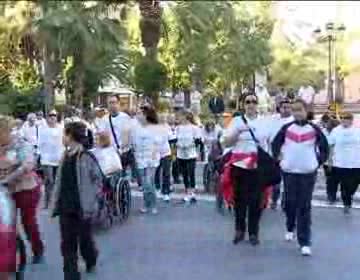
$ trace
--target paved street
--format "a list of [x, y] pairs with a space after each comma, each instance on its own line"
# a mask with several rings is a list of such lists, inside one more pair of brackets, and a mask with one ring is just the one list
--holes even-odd
[[[318, 176], [313, 197], [313, 206], [329, 207], [327, 202], [326, 187], [325, 176], [323, 170], [319, 168]], [[201, 193], [203, 189], [203, 178], [202, 180], [203, 169], [205, 164], [202, 162], [198, 162], [196, 170], [196, 180], [197, 188]], [[360, 190], [354, 195], [354, 203], [353, 207], [360, 208]], [[338, 198], [338, 202], [334, 205], [330, 207], [342, 207], [342, 204], [340, 194], [340, 187], [339, 185]], [[214, 201], [213, 196], [205, 195], [201, 195], [199, 198], [203, 200], [210, 201]], [[176, 190], [181, 192], [185, 189], [182, 184], [175, 186]]]
[[[206, 280], [233, 280], [237, 279], [258, 280], [302, 280], [307, 279], [346, 280], [358, 280], [360, 273], [359, 261], [360, 257], [360, 211], [354, 210], [351, 216], [345, 217], [340, 209], [331, 209], [315, 208], [314, 213], [314, 257], [306, 258], [300, 256], [295, 244], [288, 244], [283, 241], [284, 221], [281, 213], [267, 210], [263, 219], [261, 236], [262, 244], [255, 249], [246, 243], [236, 246], [232, 245], [233, 224], [231, 215], [221, 216], [214, 211], [213, 203], [201, 202], [193, 206], [187, 206], [177, 203], [166, 205], [160, 202], [160, 212], [158, 216], [142, 216], [134, 210], [129, 221], [122, 225], [118, 225], [109, 231], [96, 235], [101, 253], [97, 273], [90, 276], [84, 274], [84, 279], [115, 280], [177, 280], [183, 279]], [[59, 237], [57, 221], [50, 222], [46, 211], [41, 211], [40, 218], [47, 246], [46, 264], [30, 266], [25, 280], [62, 280], [61, 261], [59, 250]], [[137, 200], [133, 209], [139, 207], [139, 200]]]

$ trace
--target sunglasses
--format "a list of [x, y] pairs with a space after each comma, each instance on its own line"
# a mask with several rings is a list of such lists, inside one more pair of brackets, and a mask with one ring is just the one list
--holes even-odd
[[250, 100], [245, 100], [245, 104], [258, 104], [258, 101], [254, 99]]
[[339, 118], [342, 120], [352, 120], [354, 119], [350, 116], [344, 116]]
[[57, 117], [57, 115], [55, 114], [49, 114], [49, 117]]

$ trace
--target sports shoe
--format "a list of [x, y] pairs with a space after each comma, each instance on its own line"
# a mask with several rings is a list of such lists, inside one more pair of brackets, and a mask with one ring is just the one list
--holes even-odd
[[156, 215], [158, 214], [158, 212], [157, 208], [153, 208], [151, 211], [151, 214]]
[[344, 213], [345, 215], [349, 215], [351, 212], [351, 207], [349, 206], [345, 206], [344, 209]]
[[187, 195], [185, 195], [185, 197], [183, 199], [184, 202], [186, 203], [190, 201], [190, 197]]
[[163, 198], [164, 203], [165, 202], [169, 202], [170, 200], [170, 196], [168, 195], [164, 195]]
[[250, 235], [249, 237], [249, 241], [252, 246], [256, 246], [259, 245], [260, 242], [258, 237], [255, 235]]
[[141, 208], [140, 211], [143, 215], [144, 214], [148, 213], [148, 209], [146, 208]]
[[285, 235], [285, 240], [289, 242], [293, 241], [294, 239], [294, 233], [292, 232], [287, 232]]
[[302, 256], [311, 256], [312, 254], [311, 248], [308, 246], [305, 246], [301, 247], [301, 252]]

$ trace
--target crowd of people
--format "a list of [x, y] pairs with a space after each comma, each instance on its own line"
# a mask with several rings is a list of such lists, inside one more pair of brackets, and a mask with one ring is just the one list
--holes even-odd
[[[86, 264], [87, 271], [91, 272], [96, 267], [98, 251], [92, 235], [91, 221], [98, 189], [102, 184], [104, 174], [119, 170], [133, 181], [143, 193], [143, 207], [139, 210], [144, 214], [158, 214], [157, 204], [159, 196], [166, 202], [171, 201], [172, 183], [184, 182], [184, 203], [194, 203], [197, 199], [196, 191], [197, 185], [195, 172], [198, 159], [206, 160], [214, 144], [220, 144], [229, 164], [233, 195], [227, 202], [234, 208], [235, 228], [234, 244], [244, 241], [247, 231], [251, 245], [260, 244], [260, 219], [265, 205], [263, 197], [266, 189], [273, 188], [271, 208], [276, 209], [280, 198], [286, 217], [286, 241], [295, 240], [295, 229], [302, 256], [311, 256], [311, 203], [318, 170], [323, 165], [326, 175], [327, 192], [329, 203], [335, 203], [339, 184], [346, 214], [350, 213], [353, 197], [360, 182], [360, 160], [356, 153], [360, 148], [360, 130], [352, 125], [353, 115], [349, 113], [342, 114], [340, 120], [330, 114], [323, 115], [320, 124], [308, 119], [308, 104], [301, 100], [291, 101], [284, 97], [278, 103], [279, 114], [268, 116], [258, 115], [259, 96], [250, 91], [242, 98], [244, 113], [235, 112], [227, 128], [209, 120], [202, 126], [189, 110], [166, 116], [158, 113], [150, 103], [140, 104], [135, 112], [125, 112], [121, 110], [119, 97], [115, 95], [108, 98], [108, 108], [95, 108], [95, 117], [83, 120], [80, 112], [59, 121], [58, 113], [52, 109], [45, 118], [41, 112], [28, 114], [25, 124], [4, 116], [0, 117], [0, 183], [7, 188], [21, 217], [21, 222], [32, 249], [34, 264], [42, 262], [44, 255], [44, 246], [37, 223], [37, 210], [41, 201], [52, 217], [59, 216], [64, 276], [65, 280], [80, 280], [78, 261], [78, 246]], [[259, 174], [260, 152], [268, 153], [280, 165], [282, 182], [271, 186], [263, 185]], [[42, 182], [44, 186], [44, 195], [42, 200], [41, 192]], [[13, 271], [8, 263], [6, 270]]]

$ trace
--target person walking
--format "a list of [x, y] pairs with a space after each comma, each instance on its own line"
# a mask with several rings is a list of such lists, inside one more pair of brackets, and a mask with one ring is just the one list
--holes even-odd
[[41, 239], [37, 218], [37, 210], [41, 195], [40, 188], [33, 170], [35, 165], [33, 148], [30, 144], [17, 134], [12, 132], [15, 124], [14, 119], [0, 115], [0, 183], [6, 186], [11, 194], [16, 208], [20, 215], [22, 224], [27, 238], [30, 242], [33, 254], [33, 263], [36, 264], [42, 262], [44, 253], [44, 245]]
[[[332, 168], [332, 153], [330, 149], [330, 155], [328, 161], [324, 163], [323, 167], [326, 180], [326, 186], [327, 198], [330, 205], [332, 205], [336, 202], [337, 198], [338, 187], [340, 183], [339, 178], [336, 173], [336, 169]], [[324, 114], [321, 119], [320, 124], [323, 133], [327, 138], [329, 142], [329, 137], [333, 129], [339, 125], [338, 119], [336, 121], [336, 117], [328, 114]]]
[[185, 187], [185, 193], [184, 202], [196, 202], [195, 190], [196, 184], [195, 172], [196, 168], [197, 152], [196, 146], [197, 142], [202, 137], [199, 134], [199, 130], [194, 120], [193, 114], [190, 112], [184, 112], [182, 116], [181, 122], [177, 129], [176, 133], [177, 137], [177, 157], [179, 165], [183, 179]]
[[120, 101], [120, 97], [117, 95], [113, 95], [108, 98], [108, 103], [109, 115], [104, 123], [104, 128], [102, 129], [110, 134], [111, 136], [113, 146], [118, 150], [121, 156], [122, 165], [124, 174], [125, 175], [128, 168], [131, 168], [132, 163], [134, 159], [134, 155], [130, 145], [131, 126], [132, 122], [129, 115], [121, 111]]
[[103, 180], [101, 171], [93, 156], [88, 154], [85, 147], [88, 143], [88, 129], [84, 123], [80, 122], [72, 122], [65, 125], [64, 134], [64, 145], [66, 149], [59, 166], [55, 184], [54, 194], [51, 204], [51, 213], [53, 218], [59, 216], [61, 243], [61, 250], [63, 258], [63, 264], [64, 280], [81, 280], [80, 273], [78, 269], [78, 247], [80, 248], [80, 252], [85, 261], [87, 272], [92, 272], [95, 268], [97, 262], [98, 252], [92, 235], [91, 218], [95, 210], [97, 193], [102, 186]]
[[136, 130], [132, 132], [131, 142], [134, 149], [134, 153], [138, 169], [138, 173], [141, 179], [143, 190], [143, 195], [144, 205], [140, 210], [144, 215], [150, 211], [153, 214], [158, 214], [157, 205], [157, 200], [155, 184], [155, 175], [156, 169], [160, 164], [160, 145], [161, 139], [156, 132], [159, 130], [158, 125], [159, 121], [156, 112], [153, 107], [143, 106], [137, 116], [140, 125]]
[[48, 209], [54, 186], [56, 173], [57, 173], [57, 168], [61, 159], [64, 150], [62, 142], [63, 134], [63, 128], [58, 124], [57, 119], [57, 112], [53, 110], [49, 112], [47, 121], [47, 125], [42, 127], [39, 134], [39, 140], [38, 145], [40, 157], [41, 168], [43, 172], [45, 181], [44, 183], [45, 187], [45, 199], [44, 208]]
[[259, 228], [262, 209], [262, 203], [263, 191], [266, 186], [261, 186], [257, 166], [257, 146], [250, 132], [250, 128], [259, 141], [261, 145], [265, 145], [267, 135], [266, 134], [265, 119], [258, 117], [258, 99], [255, 93], [250, 92], [243, 96], [243, 104], [245, 111], [244, 115], [234, 117], [228, 128], [224, 132], [221, 141], [225, 147], [232, 147], [231, 152], [231, 164], [232, 162], [231, 175], [232, 181], [234, 185], [234, 201], [235, 223], [235, 235], [233, 241], [235, 245], [244, 240], [246, 231], [248, 231], [250, 243], [254, 246], [259, 245]]
[[[341, 124], [332, 130], [329, 137], [329, 143], [333, 153], [331, 172], [335, 178], [335, 182], [339, 182], [341, 187], [341, 195], [344, 206], [344, 213], [349, 215], [352, 205], [353, 197], [360, 183], [360, 160], [359, 156], [360, 148], [360, 129], [353, 126], [353, 122], [354, 116], [350, 113], [343, 113], [341, 116]], [[336, 198], [336, 192], [332, 194], [331, 199]]]
[[[283, 99], [278, 102], [279, 116], [273, 120], [273, 122], [269, 126], [272, 130], [272, 134], [270, 140], [271, 142], [277, 134], [284, 125], [294, 121], [294, 119], [292, 115], [292, 111], [291, 104], [290, 100], [286, 98]], [[272, 196], [271, 209], [276, 210], [278, 205], [278, 201], [281, 195], [281, 184], [277, 184], [272, 187]]]
[[297, 239], [303, 256], [309, 256], [312, 254], [311, 247], [311, 207], [312, 197], [316, 180], [317, 170], [327, 159], [329, 154], [329, 149], [327, 140], [319, 127], [307, 120], [307, 104], [302, 100], [298, 100], [293, 103], [292, 109], [295, 121], [283, 126], [272, 142], [272, 151], [275, 158], [280, 160], [280, 166], [283, 173], [284, 189], [286, 224], [287, 231], [285, 237], [288, 242], [294, 240], [294, 231], [296, 226], [297, 232]]
[[160, 123], [156, 132], [160, 138], [159, 148], [160, 156], [160, 165], [157, 167], [155, 175], [155, 183], [156, 189], [161, 191], [161, 195], [163, 195], [163, 199], [166, 203], [170, 201], [171, 169], [171, 151], [169, 142], [171, 135], [171, 129], [169, 125], [165, 122], [165, 116], [160, 116]]
[[174, 117], [176, 116], [172, 116], [168, 118], [168, 123], [170, 127], [170, 131], [169, 142], [171, 150], [172, 161], [171, 172], [172, 170], [173, 183], [175, 184], [179, 184], [181, 183], [180, 178], [180, 172], [179, 163], [177, 157], [177, 144], [176, 146], [177, 140], [177, 128], [179, 124], [179, 122], [177, 118]]

